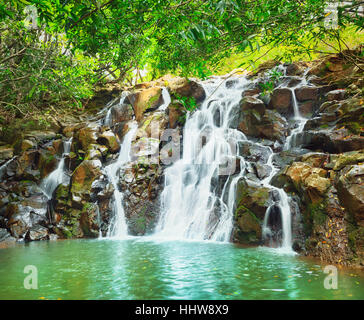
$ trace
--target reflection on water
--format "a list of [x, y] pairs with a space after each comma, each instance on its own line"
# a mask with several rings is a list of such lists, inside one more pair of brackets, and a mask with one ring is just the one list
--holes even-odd
[[[339, 290], [325, 290], [323, 283], [326, 276], [323, 272], [323, 266], [302, 259], [296, 255], [282, 254], [272, 249], [262, 248], [240, 248], [230, 244], [203, 242], [161, 241], [144, 238], [134, 238], [127, 240], [79, 240], [48, 242], [36, 242], [0, 250], [0, 299], [168, 299], [364, 299], [364, 278], [352, 273], [339, 271]], [[26, 265], [34, 265], [38, 268], [39, 290], [26, 290], [23, 286], [25, 275], [23, 271]]]

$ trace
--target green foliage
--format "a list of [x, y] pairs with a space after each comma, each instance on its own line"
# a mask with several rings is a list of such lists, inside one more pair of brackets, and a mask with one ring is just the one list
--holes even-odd
[[[0, 5], [0, 86], [1, 106], [16, 116], [23, 116], [44, 105], [55, 105], [61, 103], [80, 109], [80, 100], [90, 98], [94, 83], [106, 80], [114, 80], [131, 84], [142, 78], [134, 76], [133, 71], [145, 68], [149, 69], [148, 79], [170, 72], [187, 76], [207, 77], [220, 68], [220, 63], [232, 56], [245, 57], [234, 62], [245, 68], [254, 67], [256, 62], [274, 52], [276, 58], [290, 61], [299, 56], [316, 54], [322, 41], [337, 41], [337, 51], [345, 47], [341, 37], [342, 31], [348, 25], [355, 27], [355, 32], [363, 31], [363, 17], [354, 14], [361, 2], [357, 0], [339, 11], [338, 29], [327, 29], [323, 23], [327, 16], [325, 9], [328, 1], [307, 0], [303, 1], [269, 0], [250, 1], [240, 0], [100, 0], [96, 1], [82, 0], [75, 1], [53, 0], [12, 0]], [[37, 15], [35, 21], [29, 11], [29, 5], [33, 5]], [[268, 82], [263, 90], [270, 92], [272, 84]], [[30, 28], [35, 24], [37, 29]]]
[[275, 68], [269, 72], [267, 76], [267, 80], [263, 83], [260, 83], [259, 85], [261, 88], [264, 96], [265, 95], [270, 94], [273, 90], [277, 84], [277, 83], [283, 74]]

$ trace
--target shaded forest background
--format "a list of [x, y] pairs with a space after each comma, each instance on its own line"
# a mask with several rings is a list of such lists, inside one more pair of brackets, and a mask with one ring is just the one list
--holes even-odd
[[363, 1], [342, 2], [336, 11], [329, 8], [339, 1], [295, 0], [180, 0], [176, 1], [134, 0], [129, 1], [107, 0], [81, 0], [77, 1], [61, 0], [11, 0], [0, 4], [0, 138], [5, 141], [14, 130], [40, 129], [50, 127], [57, 117], [71, 113], [82, 113], [95, 93], [95, 89], [111, 83], [127, 86], [140, 82], [155, 79], [166, 73], [203, 78], [213, 74], [224, 74], [236, 68], [254, 69], [262, 62], [273, 59], [284, 61], [310, 60], [326, 54], [341, 52], [350, 60], [362, 69], [363, 57], [351, 56], [348, 50], [363, 43]]

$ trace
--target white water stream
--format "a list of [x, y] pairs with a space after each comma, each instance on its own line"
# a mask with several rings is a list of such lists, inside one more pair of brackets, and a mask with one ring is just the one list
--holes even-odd
[[125, 215], [123, 204], [123, 193], [119, 190], [118, 183], [119, 171], [123, 166], [125, 164], [131, 160], [131, 156], [130, 154], [131, 150], [132, 142], [135, 137], [136, 132], [138, 127], [136, 122], [129, 122], [129, 130], [124, 137], [122, 142], [120, 146], [120, 151], [117, 160], [113, 163], [105, 167], [104, 171], [109, 180], [112, 184], [114, 188], [114, 192], [113, 194], [114, 198], [113, 207], [113, 216], [108, 228], [107, 237], [117, 238], [120, 239], [125, 238], [128, 234], [128, 230]]
[[70, 152], [70, 150], [72, 142], [72, 138], [70, 138], [70, 139], [63, 142], [63, 153], [61, 159], [58, 164], [57, 168], [53, 171], [45, 178], [43, 180], [40, 185], [40, 187], [45, 195], [47, 196], [48, 200], [52, 199], [52, 195], [57, 186], [65, 181], [65, 169], [64, 171], [65, 163], [65, 158]]

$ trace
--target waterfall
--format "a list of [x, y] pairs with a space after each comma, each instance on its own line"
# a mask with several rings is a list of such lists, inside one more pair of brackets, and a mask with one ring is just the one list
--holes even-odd
[[158, 108], [158, 110], [163, 111], [165, 111], [167, 107], [168, 107], [171, 102], [171, 98], [170, 95], [168, 91], [164, 86], [162, 89], [163, 104]]
[[133, 121], [129, 123], [130, 125], [130, 129], [124, 137], [122, 142], [120, 146], [120, 152], [118, 157], [116, 161], [109, 165], [104, 168], [104, 172], [115, 189], [113, 194], [114, 198], [113, 207], [113, 216], [107, 233], [107, 237], [119, 238], [123, 238], [127, 236], [128, 231], [123, 205], [122, 203], [123, 199], [123, 195], [121, 191], [119, 191], [118, 183], [119, 171], [122, 167], [125, 164], [131, 160], [131, 156], [130, 154], [132, 142], [135, 137], [136, 132], [138, 128], [137, 123]]
[[48, 200], [52, 199], [52, 194], [59, 184], [63, 183], [65, 179], [64, 166], [65, 168], [65, 158], [70, 152], [71, 145], [72, 141], [72, 137], [70, 139], [63, 142], [63, 153], [61, 159], [58, 164], [57, 168], [52, 172], [41, 182], [40, 187], [45, 195], [47, 196]]
[[[236, 176], [231, 182], [228, 178], [220, 192], [219, 187], [219, 181], [223, 170], [220, 166], [235, 166], [237, 158], [243, 160], [238, 154], [239, 150], [238, 143], [247, 139], [245, 135], [239, 131], [231, 127], [238, 110], [242, 92], [248, 82], [245, 78], [235, 79], [234, 84], [227, 89], [221, 82], [219, 77], [202, 84], [208, 97], [203, 103], [201, 107], [192, 114], [188, 113], [183, 136], [183, 157], [165, 170], [165, 186], [161, 196], [161, 215], [154, 236], [163, 238], [203, 240], [208, 239], [219, 241], [229, 241], [232, 228], [236, 185], [239, 180]], [[222, 173], [227, 176], [234, 174], [235, 170]], [[244, 167], [244, 160], [239, 164]], [[244, 170], [240, 170], [242, 175]]]

